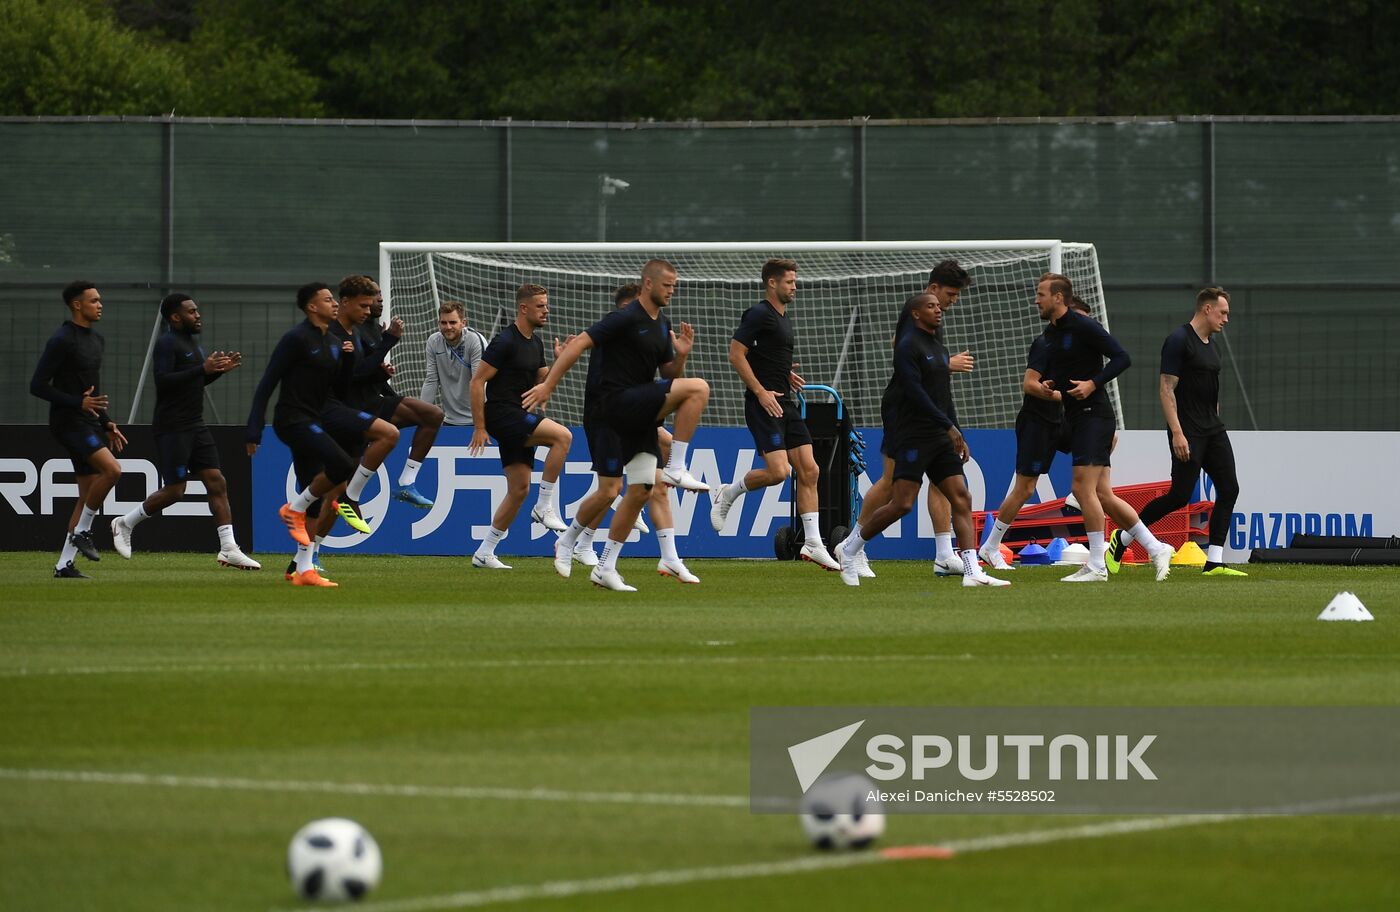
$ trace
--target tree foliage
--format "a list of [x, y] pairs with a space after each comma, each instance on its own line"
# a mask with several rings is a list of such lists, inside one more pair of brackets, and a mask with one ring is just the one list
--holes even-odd
[[238, 116], [594, 120], [718, 120], [1190, 114], [1385, 114], [1400, 105], [1400, 57], [1387, 45], [1400, 30], [1400, 6], [1388, 0], [1335, 0], [1292, 4], [1254, 0], [871, 0], [859, 4], [799, 0], [685, 2], [681, 0], [417, 0], [283, 0], [0, 0], [0, 13], [19, 26], [0, 36], [0, 51], [11, 65], [0, 76], [0, 103], [7, 113], [182, 113]]

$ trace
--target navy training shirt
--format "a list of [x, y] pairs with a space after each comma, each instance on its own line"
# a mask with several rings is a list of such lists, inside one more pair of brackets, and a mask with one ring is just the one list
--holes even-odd
[[1161, 373], [1179, 378], [1175, 393], [1178, 416], [1183, 432], [1188, 436], [1202, 436], [1214, 434], [1226, 429], [1218, 412], [1221, 363], [1218, 347], [1208, 340], [1202, 341], [1189, 322], [1175, 329], [1164, 341], [1161, 358]]
[[347, 329], [337, 321], [332, 321], [327, 332], [339, 342], [350, 341], [354, 344], [354, 353], [342, 353], [342, 361], [335, 385], [335, 395], [343, 403], [357, 409], [366, 409], [385, 393], [385, 376], [382, 366], [388, 352], [400, 341], [400, 337], [385, 333], [373, 338], [366, 330], [367, 323]]
[[89, 388], [94, 389], [94, 395], [100, 395], [100, 372], [105, 346], [104, 338], [90, 327], [81, 327], [66, 320], [50, 337], [37, 365], [30, 384], [30, 393], [50, 403], [49, 424], [55, 426], [78, 422], [105, 426], [110, 419], [104, 410], [96, 418], [81, 409], [83, 398]]
[[154, 433], [173, 433], [194, 430], [204, 427], [203, 406], [205, 386], [217, 380], [222, 374], [206, 374], [204, 370], [205, 354], [192, 333], [168, 328], [157, 340], [153, 360], [153, 370], [156, 392], [156, 399], [152, 424]]
[[[1059, 402], [1025, 394], [1023, 398], [1022, 412], [1026, 413], [1051, 423], [1060, 423], [1063, 419], [1063, 405]], [[1043, 379], [1049, 379], [1049, 343], [1043, 333], [1031, 343], [1028, 351], [1026, 367], [1039, 373]]]
[[[947, 350], [935, 335], [911, 324], [896, 342], [893, 364], [894, 371], [887, 389], [888, 408], [886, 434], [901, 438], [909, 436], [931, 436], [956, 426], [956, 415], [951, 408], [951, 375]], [[949, 407], [946, 411], [939, 402], [946, 403]]]
[[482, 354], [482, 361], [497, 369], [497, 374], [486, 383], [486, 402], [491, 403], [502, 403], [523, 409], [522, 395], [539, 382], [539, 372], [545, 365], [542, 335], [537, 331], [528, 339], [512, 322], [494, 338]]
[[671, 362], [674, 358], [670, 325], [663, 312], [653, 319], [638, 300], [620, 309], [612, 311], [586, 330], [594, 345], [589, 377], [593, 377], [596, 363], [596, 391], [599, 396], [605, 396], [617, 391], [653, 382], [660, 365]]
[[280, 386], [280, 394], [274, 413], [274, 425], [284, 426], [319, 421], [320, 414], [332, 397], [334, 382], [340, 366], [341, 347], [339, 341], [313, 324], [308, 318], [283, 335], [275, 349], [255, 392], [246, 432], [247, 441], [256, 444], [261, 442], [266, 408], [274, 389]]
[[[744, 312], [732, 338], [747, 347], [746, 358], [760, 386], [783, 397], [790, 391], [790, 376], [794, 355], [795, 335], [790, 318], [786, 313], [780, 313], [765, 299], [749, 308]], [[753, 397], [753, 392], [745, 388], [744, 395]]]
[[[1095, 319], [1068, 309], [1058, 320], [1050, 322], [1044, 332], [1048, 345], [1049, 378], [1062, 395], [1062, 403], [1067, 417], [1091, 411], [1113, 418], [1114, 414], [1105, 386], [1130, 366], [1130, 357], [1118, 342]], [[1095, 392], [1084, 400], [1073, 398], [1069, 392], [1074, 380], [1093, 380], [1096, 385]]]

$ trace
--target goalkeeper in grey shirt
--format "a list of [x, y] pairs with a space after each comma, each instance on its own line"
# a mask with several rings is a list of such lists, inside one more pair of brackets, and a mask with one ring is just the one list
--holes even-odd
[[482, 356], [485, 344], [480, 334], [466, 327], [464, 305], [455, 301], [444, 301], [439, 308], [439, 331], [432, 333], [426, 341], [426, 376], [419, 399], [436, 404], [440, 392], [445, 424], [455, 426], [473, 426], [470, 396], [471, 378]]

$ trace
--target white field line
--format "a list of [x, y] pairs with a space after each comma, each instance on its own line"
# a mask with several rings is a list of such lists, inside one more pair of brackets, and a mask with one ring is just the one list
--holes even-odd
[[[1131, 664], [1149, 660], [1160, 661], [1162, 656], [1130, 655], [1096, 656], [1069, 654], [925, 654], [719, 655], [693, 655], [638, 657], [618, 656], [568, 658], [448, 660], [428, 662], [275, 662], [68, 666], [0, 668], [0, 679], [36, 677], [185, 674], [264, 674], [381, 671], [471, 670], [498, 670], [544, 668], [607, 668], [611, 667], [737, 665], [781, 663], [816, 663], [887, 664], [1026, 661], [1071, 662], [1107, 660]], [[1379, 659], [1374, 654], [1273, 656], [1273, 660], [1324, 661]], [[1239, 661], [1237, 655], [1187, 654], [1171, 658], [1194, 661], [1221, 660]]]
[[[784, 861], [646, 872], [588, 879], [510, 886], [411, 899], [357, 905], [359, 912], [422, 912], [480, 907], [525, 901], [627, 891], [651, 887], [677, 886], [704, 882], [786, 875], [902, 860], [877, 852], [809, 856]], [[1071, 827], [1052, 828], [950, 841], [930, 848], [947, 850], [952, 856], [1075, 840], [1134, 834], [1247, 819], [1249, 815], [1229, 814], [1197, 814], [1130, 819]], [[1325, 813], [1359, 808], [1393, 805], [1400, 801], [1400, 792], [1314, 802], [1270, 809], [1266, 813]]]
[[455, 669], [481, 669], [666, 666], [790, 663], [872, 663], [963, 662], [994, 657], [968, 654], [898, 654], [865, 655], [846, 654], [842, 655], [797, 655], [793, 656], [749, 655], [732, 656], [704, 655], [649, 657], [616, 656], [573, 658], [446, 660], [440, 662], [252, 663], [222, 663], [167, 665], [122, 665], [0, 669], [0, 678], [103, 675], [266, 673], [307, 673], [333, 671], [409, 671]]
[[423, 798], [509, 800], [555, 802], [739, 808], [749, 808], [749, 796], [708, 794], [590, 791], [575, 791], [541, 788], [514, 788], [357, 783], [341, 783], [322, 781], [268, 780], [228, 777], [205, 777], [136, 773], [0, 768], [0, 779], [91, 784], [284, 793], [326, 793], [377, 797], [384, 796]]
[[[578, 791], [350, 783], [182, 776], [107, 772], [0, 768], [0, 779], [185, 788], [279, 792], [312, 792], [383, 796], [488, 799], [741, 808], [749, 806], [748, 796]], [[510, 886], [357, 906], [362, 912], [425, 912], [657, 887], [792, 874], [898, 860], [878, 852], [808, 856], [784, 861], [635, 873], [581, 880]], [[1248, 813], [1222, 813], [1150, 817], [969, 838], [928, 847], [956, 854], [989, 851], [1074, 840], [1155, 831], [1244, 819]], [[1400, 793], [1378, 794], [1257, 809], [1254, 814], [1327, 813], [1400, 804]]]

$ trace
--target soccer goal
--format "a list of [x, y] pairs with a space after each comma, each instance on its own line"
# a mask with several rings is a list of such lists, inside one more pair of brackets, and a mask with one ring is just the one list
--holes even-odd
[[[514, 291], [522, 283], [536, 283], [550, 289], [550, 313], [545, 346], [586, 329], [613, 307], [615, 289], [638, 278], [648, 258], [665, 258], [677, 267], [678, 285], [667, 312], [672, 323], [689, 322], [696, 330], [696, 347], [687, 364], [687, 374], [705, 378], [714, 390], [703, 422], [713, 426], [744, 426], [742, 388], [726, 357], [730, 339], [743, 311], [762, 298], [761, 267], [772, 256], [798, 262], [798, 292], [790, 311], [797, 335], [796, 357], [804, 380], [837, 388], [859, 426], [878, 424], [880, 397], [891, 372], [891, 339], [902, 302], [925, 287], [930, 269], [944, 259], [957, 259], [974, 281], [944, 318], [944, 335], [951, 354], [968, 348], [977, 358], [974, 372], [955, 375], [954, 392], [961, 423], [968, 427], [1011, 427], [1022, 402], [1021, 385], [1028, 346], [1044, 328], [1033, 302], [1038, 277], [1046, 271], [1065, 273], [1098, 319], [1107, 326], [1107, 313], [1094, 246], [1050, 240], [1009, 241], [681, 243], [380, 243], [380, 278], [387, 310], [406, 321], [404, 340], [395, 350], [395, 386], [401, 393], [416, 394], [424, 379], [425, 338], [435, 330], [439, 304], [450, 299], [464, 303], [468, 324], [489, 339], [515, 318]], [[567, 376], [548, 406], [552, 415], [565, 423], [580, 423], [585, 371], [575, 370]], [[1108, 388], [1122, 427], [1116, 383]]]

